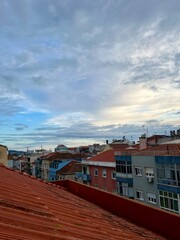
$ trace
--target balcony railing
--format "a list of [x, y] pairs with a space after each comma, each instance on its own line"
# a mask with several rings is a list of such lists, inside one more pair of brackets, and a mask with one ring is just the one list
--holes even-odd
[[89, 174], [81, 173], [75, 173], [75, 178], [78, 179], [82, 179], [82, 181], [86, 182], [90, 182], [91, 180], [91, 176]]

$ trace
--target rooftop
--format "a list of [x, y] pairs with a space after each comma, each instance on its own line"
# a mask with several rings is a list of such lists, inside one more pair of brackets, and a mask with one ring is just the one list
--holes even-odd
[[[166, 239], [142, 227], [140, 227], [121, 217], [115, 215], [65, 190], [61, 187], [54, 184], [48, 184], [38, 180], [28, 175], [8, 169], [1, 165], [0, 168], [0, 211], [0, 239], [8, 240], [13, 239], [19, 240], [42, 239], [54, 240], [59, 239], [63, 240], [68, 239], [104, 240], [115, 240], [136, 239], [140, 240], [155, 239]], [[107, 196], [114, 196], [112, 194]]]
[[153, 147], [149, 147], [146, 149], [141, 150], [134, 153], [131, 155], [144, 156], [180, 156], [180, 144], [170, 143], [166, 143]]
[[52, 160], [50, 161], [55, 160], [70, 159], [70, 158], [73, 159], [79, 158], [83, 155], [79, 154], [75, 154], [64, 152], [51, 152], [53, 153], [49, 153], [41, 156], [39, 158], [43, 160]]
[[88, 159], [88, 161], [92, 161], [99, 162], [97, 161], [106, 162], [115, 162], [114, 155], [115, 150], [107, 150], [107, 151], [100, 153], [97, 155], [93, 157]]
[[82, 171], [82, 167], [81, 163], [78, 162], [74, 160], [73, 160], [71, 161], [67, 164], [67, 165], [62, 168], [63, 169], [58, 170], [58, 174], [74, 174], [76, 172], [80, 172]]

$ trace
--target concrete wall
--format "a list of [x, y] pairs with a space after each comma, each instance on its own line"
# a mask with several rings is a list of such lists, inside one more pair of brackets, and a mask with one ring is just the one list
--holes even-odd
[[133, 222], [138, 225], [148, 229], [154, 232], [156, 232], [169, 239], [179, 240], [179, 233], [180, 219], [179, 215], [171, 213], [139, 203], [135, 201], [106, 192], [93, 188], [89, 186], [72, 181], [68, 180], [60, 181], [53, 182], [57, 185], [59, 185], [65, 188], [72, 193], [109, 211], [119, 216], [127, 219]]
[[8, 150], [6, 146], [0, 145], [0, 163], [4, 164], [7, 168], [8, 166], [8, 156], [7, 152]]
[[[136, 190], [142, 190], [144, 193], [144, 201], [145, 203], [155, 207], [159, 207], [159, 202], [157, 186], [157, 179], [156, 174], [155, 161], [154, 156], [132, 156], [132, 165], [133, 181], [134, 195], [134, 199], [138, 200], [136, 196]], [[150, 167], [154, 169], [154, 178], [152, 183], [147, 182], [146, 177], [145, 169], [146, 167]], [[154, 193], [156, 196], [156, 204], [150, 203], [148, 202], [147, 193]], [[142, 176], [137, 176], [135, 172], [135, 166], [138, 167], [142, 167]]]

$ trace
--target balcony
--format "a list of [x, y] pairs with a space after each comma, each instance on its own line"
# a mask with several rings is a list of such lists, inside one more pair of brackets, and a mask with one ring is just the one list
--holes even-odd
[[82, 180], [84, 182], [90, 182], [91, 180], [91, 176], [89, 174], [81, 173], [75, 173], [75, 178], [79, 180]]

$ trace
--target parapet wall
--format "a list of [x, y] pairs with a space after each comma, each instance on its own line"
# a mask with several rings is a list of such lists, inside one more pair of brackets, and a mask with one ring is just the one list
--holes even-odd
[[70, 192], [80, 197], [101, 207], [106, 210], [126, 219], [140, 226], [144, 227], [165, 237], [169, 239], [174, 239], [178, 240], [180, 231], [180, 216], [176, 214], [170, 213], [163, 210], [147, 206], [147, 205], [139, 203], [135, 201], [106, 192], [74, 181], [68, 180], [58, 181], [54, 182], [55, 184], [65, 188]]

